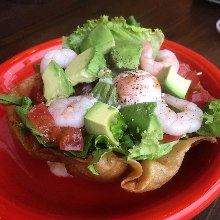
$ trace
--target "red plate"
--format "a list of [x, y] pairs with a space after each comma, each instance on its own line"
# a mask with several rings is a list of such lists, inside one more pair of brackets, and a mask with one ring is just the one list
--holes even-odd
[[[76, 177], [72, 178], [59, 178], [54, 176], [50, 173], [46, 163], [42, 161], [29, 157], [13, 138], [8, 127], [5, 112], [2, 106], [0, 106], [0, 171], [1, 175], [0, 182], [0, 218], [5, 219], [16, 220], [20, 219], [25, 220], [72, 219], [148, 219], [187, 219], [191, 218], [211, 203], [220, 193], [220, 148], [219, 144], [212, 144], [205, 142], [191, 149], [185, 158], [182, 167], [176, 176], [161, 188], [152, 192], [148, 192], [140, 194], [129, 193], [121, 189], [119, 182], [111, 184], [101, 184], [84, 181]], [[7, 61], [0, 66], [0, 92], [6, 92], [24, 78], [33, 73], [32, 64], [37, 63], [46, 51], [53, 48], [59, 48], [61, 43], [60, 38], [34, 47], [21, 53]], [[208, 61], [193, 51], [175, 43], [170, 41], [165, 41], [163, 46], [175, 52], [179, 59], [189, 64], [194, 68], [204, 73], [202, 77], [202, 82], [205, 88], [210, 91], [213, 96], [220, 98], [220, 71]]]

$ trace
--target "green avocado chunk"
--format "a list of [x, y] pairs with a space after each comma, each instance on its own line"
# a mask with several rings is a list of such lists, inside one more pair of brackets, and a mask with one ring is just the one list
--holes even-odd
[[97, 79], [99, 71], [104, 68], [106, 67], [106, 62], [103, 54], [101, 50], [97, 47], [93, 47], [86, 50], [82, 53], [77, 56], [76, 57], [67, 67], [65, 70], [65, 72], [70, 79], [71, 82], [73, 86], [79, 83], [83, 83], [83, 82], [87, 83], [95, 81]]
[[68, 97], [74, 92], [74, 90], [72, 86], [70, 81], [66, 75], [63, 69], [53, 60], [52, 60], [47, 67], [42, 75], [43, 85], [44, 85], [43, 89], [43, 93], [47, 103], [45, 104], [50, 105], [51, 102], [59, 98], [63, 98]]
[[159, 74], [157, 78], [161, 86], [163, 92], [165, 92], [182, 99], [184, 99], [189, 88], [191, 83], [191, 80], [188, 80], [184, 78], [177, 73], [172, 66], [168, 66], [170, 67], [164, 67], [159, 73]]
[[151, 133], [155, 131], [157, 132], [160, 141], [163, 137], [163, 133], [161, 124], [158, 118], [154, 112], [154, 111], [156, 107], [156, 102], [151, 102], [147, 103], [139, 103], [131, 105], [126, 106], [119, 110], [124, 118], [125, 122], [126, 123], [131, 134], [133, 134], [140, 139], [143, 132]]
[[115, 47], [110, 50], [110, 57], [112, 62], [115, 69], [124, 70], [133, 70], [138, 69], [139, 63], [141, 62], [139, 62], [142, 50], [142, 46], [139, 44], [126, 44], [122, 45], [119, 45]]
[[104, 53], [106, 53], [108, 52], [110, 48], [115, 46], [115, 42], [113, 36], [107, 26], [100, 24], [99, 24], [92, 30], [82, 42], [80, 46], [80, 49], [82, 52], [89, 48], [96, 46], [100, 47]]
[[122, 117], [118, 109], [114, 107], [101, 102], [96, 102], [87, 112], [84, 119], [85, 121], [85, 127], [88, 133], [88, 134], [99, 135], [104, 135], [108, 137], [111, 144], [115, 146], [119, 145], [118, 139], [122, 136], [122, 133], [125, 128], [124, 124], [120, 122], [122, 122]]

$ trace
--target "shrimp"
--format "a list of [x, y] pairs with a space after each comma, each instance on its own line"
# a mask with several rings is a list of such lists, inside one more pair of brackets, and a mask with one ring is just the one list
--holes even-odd
[[153, 56], [153, 50], [151, 45], [150, 42], [146, 41], [144, 41], [143, 44], [143, 48], [141, 57], [140, 62], [140, 68], [152, 74], [153, 75], [157, 76], [160, 71], [163, 67], [172, 66], [173, 66], [175, 71], [178, 71], [179, 67], [179, 62], [177, 58], [174, 53], [169, 50], [165, 49], [163, 50], [159, 50], [159, 51], [154, 61]]
[[43, 73], [48, 65], [49, 65], [50, 61], [53, 60], [59, 64], [62, 68], [66, 68], [70, 63], [77, 55], [73, 50], [69, 49], [55, 49], [47, 52], [42, 59], [40, 65], [40, 71], [42, 75]]
[[[163, 130], [164, 133], [172, 135], [177, 136], [185, 135], [187, 133], [191, 133], [196, 131], [201, 127], [202, 121], [202, 117], [203, 113], [201, 109], [195, 104], [186, 100], [180, 99], [175, 97], [168, 94], [163, 94], [162, 101], [157, 102], [157, 106], [155, 110], [155, 112], [159, 119], [161, 123]], [[181, 112], [177, 113], [169, 108], [168, 105], [169, 105], [175, 108]]]
[[119, 99], [120, 102], [122, 106], [130, 105], [132, 104], [146, 102], [151, 102], [162, 99], [161, 98], [161, 88], [159, 83], [156, 77], [145, 71], [138, 70], [136, 71], [130, 71], [124, 72], [120, 74], [114, 79], [114, 83], [116, 87]]
[[89, 108], [93, 106], [93, 105], [97, 100], [90, 95], [82, 95], [80, 96], [74, 96], [67, 98], [59, 99], [52, 102], [48, 109], [55, 121], [56, 126], [63, 127], [71, 127], [80, 128], [84, 126], [84, 116], [86, 112]]

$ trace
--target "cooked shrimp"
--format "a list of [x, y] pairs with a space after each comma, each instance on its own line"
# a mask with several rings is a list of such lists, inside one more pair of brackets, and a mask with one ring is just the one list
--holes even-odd
[[43, 73], [50, 62], [52, 60], [53, 60], [59, 64], [62, 68], [66, 68], [69, 64], [77, 55], [73, 50], [69, 49], [53, 49], [55, 50], [51, 50], [46, 53], [41, 61], [40, 66], [40, 71], [42, 75]]
[[[163, 94], [162, 101], [159, 101], [155, 110], [155, 112], [159, 119], [162, 125], [163, 131], [164, 133], [172, 135], [177, 136], [183, 135], [187, 133], [191, 133], [196, 131], [201, 127], [202, 121], [202, 117], [203, 113], [201, 109], [195, 104], [186, 100], [180, 99], [175, 97], [168, 94]], [[168, 105], [169, 105], [175, 108], [181, 112], [177, 113], [169, 108]]]
[[140, 71], [129, 71], [119, 74], [114, 80], [116, 87], [119, 99], [120, 102], [122, 106], [130, 105], [132, 104], [146, 102], [151, 102], [156, 101], [161, 99], [161, 89], [160, 85], [158, 81], [154, 76], [147, 72], [139, 70]]
[[89, 95], [83, 95], [79, 96], [72, 96], [72, 97], [55, 100], [49, 107], [48, 109], [55, 121], [55, 124], [60, 127], [71, 127], [80, 128], [84, 126], [84, 116], [86, 112], [89, 108], [93, 106], [93, 105], [97, 100], [91, 96]]
[[143, 44], [143, 49], [140, 61], [141, 70], [142, 69], [152, 74], [153, 75], [157, 76], [157, 75], [163, 67], [172, 66], [174, 67], [175, 71], [178, 71], [179, 67], [179, 62], [177, 58], [174, 53], [169, 50], [166, 49], [162, 50], [159, 51], [155, 59], [155, 61], [153, 57], [153, 50], [151, 45], [149, 41], [144, 41]]

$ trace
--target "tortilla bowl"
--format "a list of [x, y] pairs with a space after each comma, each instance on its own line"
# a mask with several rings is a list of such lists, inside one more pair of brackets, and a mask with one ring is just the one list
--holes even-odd
[[[186, 154], [182, 165], [179, 171], [172, 179], [159, 189], [153, 191], [140, 194], [129, 193], [121, 189], [120, 182], [108, 183], [98, 183], [87, 181], [77, 177], [65, 178], [57, 177], [50, 173], [47, 164], [43, 161], [29, 156], [19, 143], [13, 136], [8, 126], [6, 112], [2, 106], [0, 109], [0, 137], [1, 143], [0, 148], [1, 152], [0, 157], [2, 164], [0, 169], [2, 176], [0, 182], [0, 216], [6, 219], [99, 219], [105, 218], [124, 219], [144, 218], [155, 219], [163, 219], [168, 218], [172, 219], [191, 218], [207, 206], [219, 195], [220, 189], [220, 149], [219, 142], [214, 144], [205, 141], [194, 147]], [[61, 39], [57, 39], [52, 41], [39, 45], [21, 53], [7, 61], [0, 66], [0, 86], [1, 92], [7, 92], [25, 78], [34, 73], [33, 64], [37, 63], [47, 50], [61, 47]], [[208, 61], [194, 52], [182, 46], [166, 40], [163, 46], [175, 52], [177, 56], [180, 60], [189, 64], [192, 68], [203, 72], [202, 79], [203, 86], [216, 98], [220, 98], [220, 71]]]

